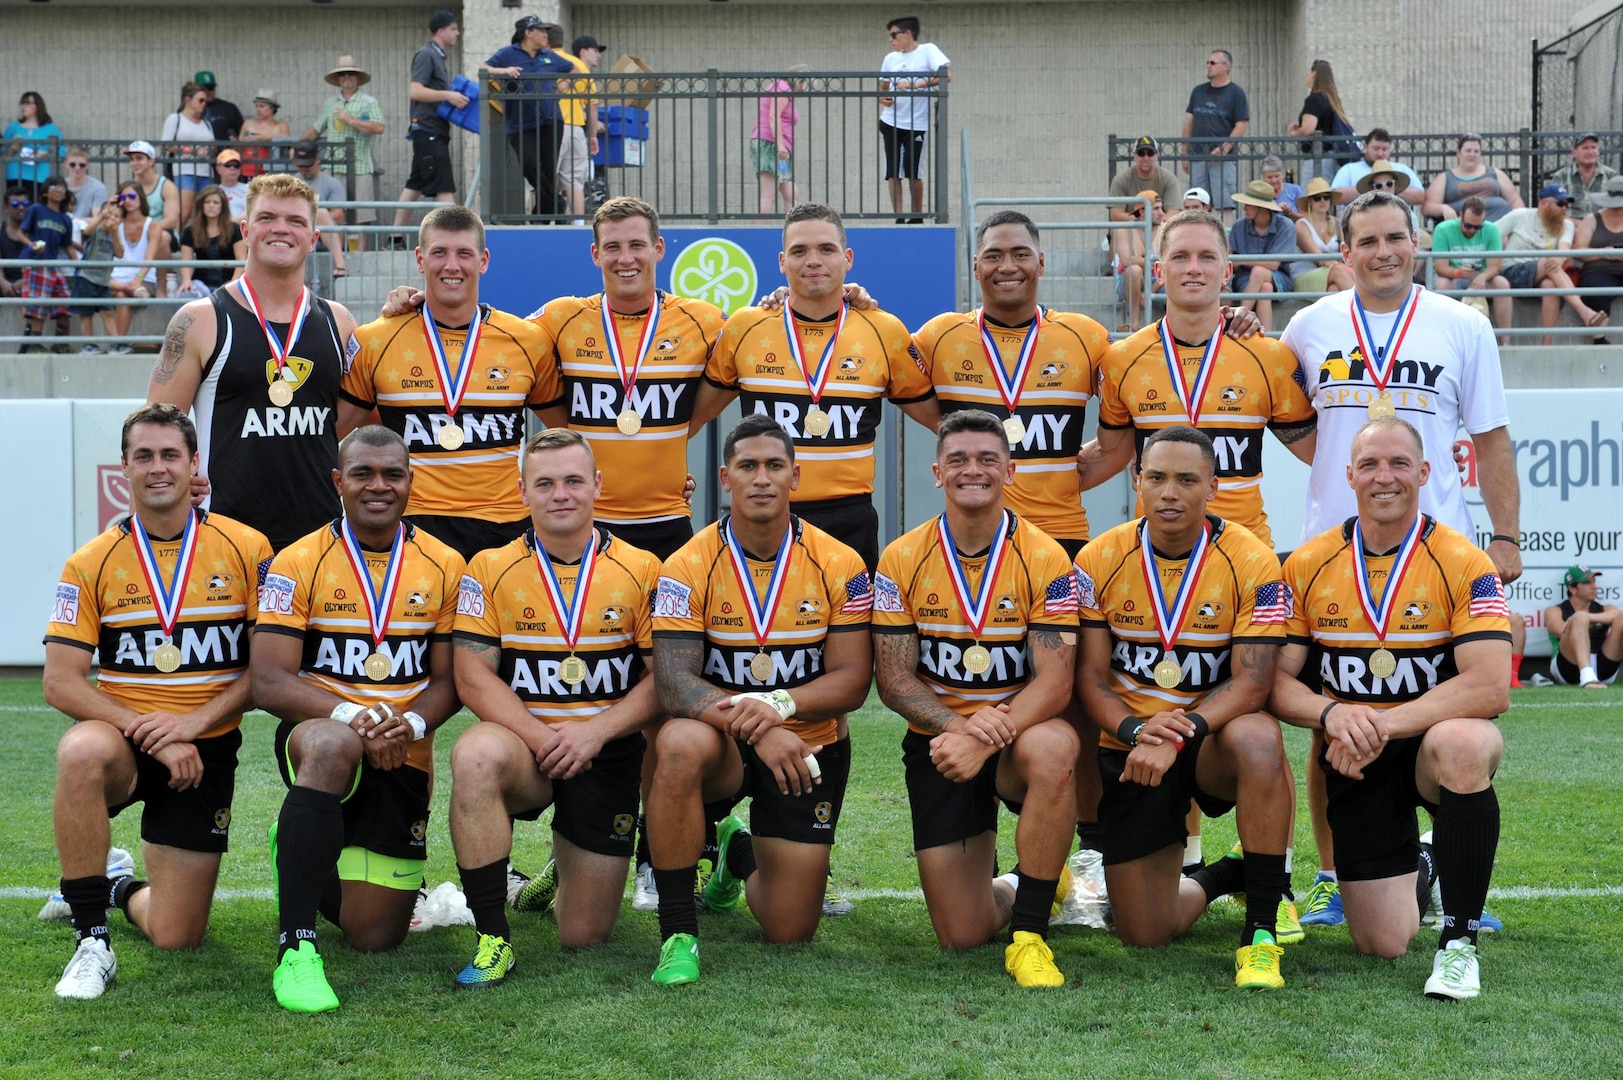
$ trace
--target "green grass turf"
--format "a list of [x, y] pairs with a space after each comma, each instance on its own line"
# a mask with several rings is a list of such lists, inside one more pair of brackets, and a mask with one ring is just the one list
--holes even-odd
[[[1286, 990], [1259, 996], [1233, 990], [1231, 964], [1242, 912], [1233, 904], [1207, 914], [1186, 939], [1159, 951], [1127, 950], [1105, 931], [1057, 927], [1051, 940], [1068, 985], [1060, 991], [1020, 991], [1001, 970], [1001, 945], [949, 956], [936, 948], [921, 899], [872, 895], [917, 889], [899, 759], [900, 722], [872, 702], [852, 723], [855, 763], [834, 863], [841, 886], [862, 896], [852, 916], [825, 921], [813, 945], [769, 948], [747, 912], [701, 915], [704, 982], [668, 990], [648, 982], [658, 949], [656, 916], [625, 908], [610, 945], [563, 954], [549, 921], [514, 918], [518, 971], [499, 989], [456, 992], [450, 981], [472, 952], [471, 928], [414, 933], [394, 954], [355, 955], [325, 926], [321, 944], [342, 1010], [313, 1018], [281, 1013], [269, 992], [275, 928], [269, 873], [264, 833], [283, 796], [270, 754], [271, 719], [249, 717], [222, 889], [245, 894], [217, 902], [207, 942], [197, 952], [159, 953], [115, 914], [111, 922], [119, 979], [99, 1002], [59, 1002], [50, 991], [73, 947], [68, 924], [36, 921], [40, 899], [15, 893], [57, 882], [50, 819], [54, 744], [64, 723], [42, 705], [37, 681], [0, 679], [0, 720], [8, 733], [0, 781], [0, 948], [0, 1076], [451, 1077], [497, 1074], [584, 1077], [1179, 1077], [1591, 1077], [1623, 1074], [1618, 1012], [1623, 976], [1623, 861], [1616, 763], [1623, 755], [1623, 697], [1569, 689], [1520, 690], [1503, 724], [1509, 751], [1497, 784], [1505, 819], [1491, 906], [1509, 928], [1483, 941], [1485, 997], [1467, 1004], [1434, 1003], [1420, 995], [1436, 938], [1423, 929], [1409, 955], [1394, 964], [1356, 956], [1344, 929], [1317, 930], [1285, 956]], [[440, 735], [429, 882], [455, 877], [446, 824], [448, 753], [466, 713]], [[537, 870], [547, 854], [543, 827], [520, 826], [514, 859]], [[1215, 858], [1234, 838], [1232, 818], [1207, 824], [1206, 853]], [[138, 814], [114, 821], [113, 842], [138, 851]], [[1012, 819], [1004, 814], [1001, 861], [1012, 866]], [[1305, 733], [1287, 732], [1300, 782]], [[1294, 873], [1299, 893], [1312, 878], [1306, 853]], [[1312, 852], [1304, 814], [1297, 850]]]

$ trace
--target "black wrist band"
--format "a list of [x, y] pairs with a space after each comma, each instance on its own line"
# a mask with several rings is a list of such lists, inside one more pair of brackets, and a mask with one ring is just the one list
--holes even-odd
[[1195, 725], [1196, 731], [1189, 741], [1202, 738], [1210, 732], [1209, 724], [1199, 713], [1186, 711], [1185, 718]]
[[1333, 701], [1324, 708], [1321, 713], [1319, 719], [1319, 725], [1321, 730], [1323, 730], [1328, 716], [1332, 709], [1342, 703]]
[[1136, 747], [1139, 733], [1145, 725], [1135, 717], [1129, 716], [1120, 722], [1116, 730], [1116, 739], [1128, 747]]
[[1520, 550], [1519, 540], [1515, 537], [1503, 534], [1493, 534], [1490, 539], [1490, 543], [1502, 541], [1508, 543]]

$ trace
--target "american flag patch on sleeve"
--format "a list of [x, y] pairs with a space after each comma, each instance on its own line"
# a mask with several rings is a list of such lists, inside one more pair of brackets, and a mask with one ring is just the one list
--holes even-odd
[[1047, 615], [1078, 614], [1078, 595], [1076, 573], [1072, 570], [1065, 573], [1051, 582], [1046, 588], [1044, 611]]
[[1293, 614], [1293, 595], [1288, 585], [1282, 581], [1274, 581], [1259, 586], [1256, 591], [1252, 617], [1252, 625], [1283, 625]]
[[843, 614], [860, 614], [870, 612], [873, 607], [874, 596], [868, 572], [865, 570], [846, 582], [846, 600], [841, 610]]
[[1471, 582], [1469, 606], [1468, 610], [1470, 617], [1509, 617], [1510, 612], [1503, 590], [1500, 579], [1496, 573], [1489, 573], [1480, 576]]

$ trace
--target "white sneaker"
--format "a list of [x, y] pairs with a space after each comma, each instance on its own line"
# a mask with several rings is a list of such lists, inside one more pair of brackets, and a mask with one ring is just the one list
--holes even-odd
[[88, 344], [81, 347], [80, 353], [84, 355], [101, 355], [105, 352], [99, 345], [93, 344]]
[[100, 997], [114, 978], [117, 968], [114, 953], [104, 940], [96, 937], [87, 937], [80, 942], [62, 977], [55, 987], [56, 996], [63, 998], [88, 1000]]
[[523, 888], [530, 880], [529, 876], [517, 870], [509, 860], [507, 867], [507, 883], [506, 902], [508, 906], [512, 907]]
[[657, 911], [659, 904], [658, 892], [654, 880], [653, 868], [650, 863], [640, 863], [637, 868], [635, 879], [633, 901], [633, 909], [639, 911]]
[[[106, 873], [111, 882], [123, 877], [132, 877], [134, 873], [133, 857], [129, 851], [115, 846], [108, 850]], [[65, 921], [71, 918], [71, 909], [60, 892], [53, 892], [41, 908], [37, 916], [40, 921]]]
[[1437, 999], [1466, 1000], [1477, 997], [1480, 993], [1479, 961], [1476, 947], [1464, 938], [1456, 938], [1435, 954], [1432, 972], [1425, 985], [1424, 992], [1426, 996]]

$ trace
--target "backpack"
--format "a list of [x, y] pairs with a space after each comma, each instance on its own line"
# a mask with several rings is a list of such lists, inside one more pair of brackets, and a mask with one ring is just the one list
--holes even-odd
[[1357, 139], [1355, 130], [1345, 118], [1332, 110], [1332, 119], [1326, 142], [1326, 148], [1339, 166], [1362, 159], [1364, 149], [1362, 141]]

